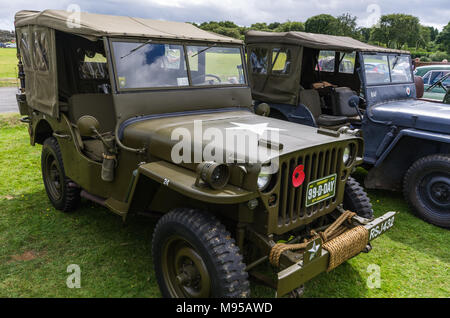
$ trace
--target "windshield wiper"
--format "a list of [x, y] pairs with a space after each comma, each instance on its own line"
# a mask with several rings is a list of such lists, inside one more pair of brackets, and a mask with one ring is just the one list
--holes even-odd
[[216, 46], [218, 45], [216, 44], [214, 44], [210, 46], [204, 49], [203, 49], [192, 55], [190, 56], [193, 57], [194, 57], [210, 49], [211, 48], [215, 47]]
[[122, 59], [130, 55], [141, 48], [148, 44], [152, 42], [152, 40], [147, 40], [147, 41], [136, 47], [131, 50], [125, 55], [120, 58]]
[[399, 58], [399, 56], [396, 56], [392, 66], [392, 70], [393, 68], [394, 70], [397, 65]]

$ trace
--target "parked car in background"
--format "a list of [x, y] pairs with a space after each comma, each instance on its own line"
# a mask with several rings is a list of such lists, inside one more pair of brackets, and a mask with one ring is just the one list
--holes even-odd
[[3, 48], [7, 46], [3, 43], [0, 43], [0, 48]]
[[417, 76], [423, 77], [427, 73], [430, 71], [435, 70], [450, 70], [450, 64], [446, 65], [438, 64], [434, 65], [430, 65], [417, 67], [414, 71], [414, 75]]
[[[448, 70], [433, 70], [429, 71], [423, 76], [424, 86], [424, 94], [423, 98], [436, 100], [443, 101], [444, 97], [447, 92], [446, 87], [450, 86], [450, 78], [446, 75], [450, 73], [450, 69]], [[446, 77], [443, 81], [439, 81], [445, 76]]]
[[17, 48], [16, 43], [8, 43], [4, 46], [7, 48], [16, 48], [16, 46]]

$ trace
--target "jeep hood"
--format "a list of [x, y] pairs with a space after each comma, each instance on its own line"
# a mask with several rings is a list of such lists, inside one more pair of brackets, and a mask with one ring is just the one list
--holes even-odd
[[[142, 117], [129, 121], [121, 130], [123, 143], [127, 146], [137, 148], [146, 148], [149, 156], [173, 162], [171, 155], [173, 147], [183, 139], [186, 132], [191, 136], [191, 153], [196, 149], [204, 149], [206, 145], [211, 144], [211, 139], [206, 138], [207, 134], [220, 132], [224, 136], [231, 131], [238, 136], [237, 139], [242, 138], [243, 135], [250, 134], [248, 130], [257, 131], [262, 128], [267, 128], [264, 133], [258, 136], [258, 151], [270, 148], [275, 151], [269, 152], [265, 158], [259, 156], [257, 160], [251, 162], [263, 162], [272, 158], [311, 147], [356, 138], [352, 136], [342, 134], [336, 137], [319, 133], [317, 128], [296, 124], [281, 120], [260, 116], [245, 110], [236, 110], [194, 114], [170, 114], [147, 118]], [[246, 149], [241, 149], [227, 145], [222, 145], [223, 152], [233, 152], [235, 156], [239, 155], [255, 160], [255, 153], [245, 154]], [[274, 131], [278, 132], [279, 136], [278, 140], [274, 140], [267, 131]], [[195, 134], [205, 136], [202, 138], [192, 138]], [[201, 130], [198, 128], [201, 120]]]
[[379, 121], [390, 122], [394, 125], [402, 127], [414, 128], [424, 130], [450, 134], [450, 105], [447, 104], [431, 102], [417, 99], [406, 99], [408, 100], [394, 101], [372, 106], [369, 111], [372, 119]]

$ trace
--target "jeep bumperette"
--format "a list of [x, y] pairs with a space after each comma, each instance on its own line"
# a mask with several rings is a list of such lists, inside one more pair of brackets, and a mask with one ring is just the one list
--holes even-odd
[[[304, 126], [262, 116], [253, 112], [244, 59], [244, 47], [241, 41], [203, 31], [189, 24], [83, 13], [73, 22], [69, 12], [48, 10], [42, 12], [19, 11], [15, 19], [21, 87], [17, 99], [24, 122], [28, 123], [31, 145], [42, 144], [42, 168], [43, 182], [50, 201], [60, 211], [74, 211], [82, 197], [106, 207], [124, 219], [135, 212], [150, 213], [160, 216], [153, 235], [152, 249], [155, 272], [162, 295], [170, 297], [249, 297], [249, 274], [271, 284], [280, 296], [292, 292], [321, 272], [332, 269], [353, 256], [371, 249], [369, 242], [393, 226], [395, 212], [389, 212], [374, 220], [370, 203], [364, 191], [349, 175], [356, 165], [362, 162], [363, 144], [356, 131], [348, 129], [337, 132]], [[233, 147], [228, 143], [220, 144], [219, 136], [231, 132], [235, 141], [256, 138], [251, 153], [248, 146]], [[276, 279], [258, 274], [258, 266], [269, 261], [278, 271]], [[214, 160], [205, 160], [203, 155], [209, 149]], [[211, 135], [218, 139], [211, 145]], [[258, 113], [265, 113], [262, 106]]]
[[442, 103], [435, 103], [418, 98], [423, 91], [423, 82], [416, 85], [409, 52], [374, 46], [348, 37], [298, 32], [275, 33], [250, 30], [246, 35], [249, 75], [255, 106], [265, 103], [269, 104], [271, 116], [297, 123], [336, 130], [344, 126], [360, 129], [365, 142], [364, 165], [369, 171], [365, 179], [365, 187], [373, 189], [402, 190], [406, 199], [413, 211], [428, 222], [444, 227], [450, 227], [450, 107]]

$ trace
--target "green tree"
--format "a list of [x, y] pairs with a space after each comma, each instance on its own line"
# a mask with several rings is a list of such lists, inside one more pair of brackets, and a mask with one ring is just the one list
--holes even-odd
[[440, 32], [436, 39], [436, 42], [439, 44], [440, 48], [450, 54], [450, 22], [443, 28], [442, 32]]
[[268, 27], [270, 30], [274, 30], [278, 28], [281, 24], [280, 22], [272, 22], [274, 23], [270, 23], [268, 26]]
[[369, 42], [371, 34], [371, 28], [363, 28], [365, 27], [359, 29], [359, 31], [361, 40], [365, 42]]
[[349, 13], [346, 13], [341, 15], [336, 18], [336, 24], [337, 28], [336, 31], [336, 35], [347, 36], [356, 38], [360, 38], [360, 35], [359, 30], [357, 27], [357, 22], [356, 24], [357, 17], [355, 16], [350, 15]]
[[306, 32], [315, 33], [335, 35], [338, 22], [338, 20], [334, 17], [328, 14], [321, 14], [312, 17], [306, 20], [305, 24], [305, 28]]
[[255, 23], [250, 26], [250, 29], [254, 30], [265, 31], [273, 31], [268, 27], [267, 23]]
[[222, 21], [218, 22], [214, 21], [209, 21], [211, 22], [205, 22], [199, 25], [193, 24], [204, 30], [231, 37], [239, 39], [243, 38], [242, 37], [241, 28], [234, 23], [235, 22], [227, 21]]
[[383, 15], [380, 19], [379, 27], [373, 27], [371, 33], [371, 41], [382, 43], [389, 47], [401, 49], [404, 45], [415, 46], [417, 36], [420, 32], [419, 18], [410, 15], [402, 14], [390, 14], [388, 15]]
[[430, 30], [430, 39], [431, 41], [435, 41], [439, 33], [439, 30], [438, 29], [431, 26], [426, 27]]
[[427, 27], [420, 25], [419, 28], [419, 33], [416, 38], [416, 49], [421, 48], [427, 48], [428, 45], [431, 40], [431, 31], [429, 27]]
[[286, 22], [281, 24], [273, 31], [280, 32], [299, 31], [305, 31], [305, 27], [303, 23], [301, 22], [296, 22], [288, 21]]

